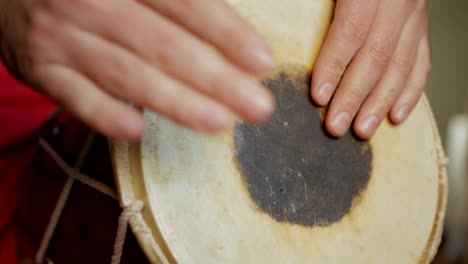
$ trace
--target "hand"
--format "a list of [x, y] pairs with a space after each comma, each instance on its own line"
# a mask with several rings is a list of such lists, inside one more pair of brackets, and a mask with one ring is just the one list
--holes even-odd
[[325, 120], [327, 130], [334, 136], [339, 137], [344, 135], [354, 119], [354, 130], [360, 138], [369, 139], [386, 116], [395, 124], [401, 123], [406, 119], [421, 97], [430, 69], [430, 54], [428, 40], [428, 23], [425, 0], [337, 0], [334, 19], [323, 47], [319, 55], [312, 78], [311, 95], [316, 103], [323, 106], [330, 103]]
[[14, 0], [0, 0], [1, 55], [6, 65], [17, 78], [48, 95], [96, 130], [110, 137], [134, 140], [141, 138], [145, 125], [144, 120], [140, 114], [129, 106], [129, 102], [148, 108], [190, 128], [206, 132], [215, 132], [232, 127], [236, 115], [252, 122], [264, 121], [270, 116], [274, 108], [273, 96], [255, 80], [254, 76], [269, 70], [273, 65], [273, 59], [268, 48], [261, 38], [222, 1], [216, 0], [191, 1], [181, 0], [158, 1], [154, 0], [129, 1], [125, 0]]

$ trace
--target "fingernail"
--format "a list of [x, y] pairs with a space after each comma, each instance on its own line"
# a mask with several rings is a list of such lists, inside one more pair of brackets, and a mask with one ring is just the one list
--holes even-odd
[[396, 114], [396, 118], [398, 122], [402, 122], [407, 116], [409, 112], [409, 107], [406, 103], [399, 108], [399, 109]]
[[369, 136], [373, 134], [376, 129], [378, 124], [378, 120], [377, 117], [376, 117], [372, 115], [372, 116], [367, 117], [362, 124], [361, 127], [362, 132], [367, 136]]
[[328, 104], [332, 95], [333, 91], [333, 86], [332, 84], [327, 82], [327, 83], [322, 84], [319, 88], [318, 93], [318, 102], [320, 105], [324, 105]]
[[351, 119], [350, 115], [346, 112], [342, 112], [335, 116], [332, 125], [337, 133], [340, 135], [341, 135], [345, 134], [349, 126]]

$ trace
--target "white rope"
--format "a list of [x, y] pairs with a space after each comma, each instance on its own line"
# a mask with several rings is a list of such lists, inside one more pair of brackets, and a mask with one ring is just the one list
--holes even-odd
[[[69, 178], [63, 188], [55, 207], [45, 231], [44, 235], [40, 243], [40, 245], [35, 257], [35, 263], [43, 263], [46, 252], [51, 240], [61, 215], [65, 206], [67, 200], [71, 191], [74, 180], [73, 178]], [[84, 145], [74, 166], [76, 169], [80, 169], [82, 165], [87, 154], [88, 154], [94, 140], [95, 134], [91, 132], [88, 137]], [[48, 153], [62, 168], [67, 167], [72, 170], [60, 157], [52, 148], [46, 141], [41, 138], [39, 143]], [[64, 169], [65, 173], [68, 171]]]
[[111, 259], [111, 264], [120, 264], [124, 244], [127, 232], [128, 227], [128, 223], [131, 218], [140, 213], [143, 208], [144, 204], [142, 201], [135, 201], [129, 206], [124, 208], [119, 218], [118, 227], [115, 241], [114, 246], [114, 253]]
[[[118, 200], [116, 192], [106, 185], [86, 175], [79, 172], [86, 156], [88, 154], [94, 140], [95, 134], [91, 132], [84, 146], [74, 167], [70, 167], [44, 139], [40, 138], [39, 143], [58, 165], [69, 177], [63, 188], [55, 207], [50, 220], [40, 244], [40, 246], [35, 258], [35, 263], [44, 263], [45, 254], [64, 208], [71, 191], [73, 184], [75, 180], [79, 181], [117, 200]], [[129, 222], [132, 218], [140, 216], [141, 211], [144, 205], [143, 201], [134, 201], [131, 205], [124, 208], [119, 218], [118, 226], [114, 246], [114, 251], [111, 260], [111, 264], [120, 264]]]
[[55, 207], [48, 224], [43, 237], [40, 243], [40, 245], [35, 257], [35, 263], [43, 263], [44, 258], [57, 225], [66, 203], [68, 197], [71, 191], [74, 179], [69, 178], [63, 188]]
[[65, 173], [71, 178], [89, 186], [117, 200], [118, 198], [116, 193], [113, 189], [106, 185], [86, 175], [81, 173], [75, 168], [70, 167], [53, 149], [44, 139], [40, 139], [39, 143], [48, 153]]

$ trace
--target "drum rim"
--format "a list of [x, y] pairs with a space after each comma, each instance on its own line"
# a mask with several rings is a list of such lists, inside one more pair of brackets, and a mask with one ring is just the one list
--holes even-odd
[[434, 258], [441, 243], [448, 197], [448, 184], [445, 153], [443, 148], [439, 131], [433, 112], [425, 92], [423, 94], [421, 100], [428, 115], [432, 128], [432, 134], [433, 132], [435, 146], [438, 152], [437, 162], [439, 173], [439, 177], [437, 205], [436, 213], [434, 217], [433, 226], [428, 239], [425, 250], [424, 250], [420, 259], [420, 263], [430, 263]]

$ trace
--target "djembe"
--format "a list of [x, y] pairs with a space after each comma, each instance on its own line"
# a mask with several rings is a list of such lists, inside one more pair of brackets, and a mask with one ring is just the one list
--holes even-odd
[[[67, 185], [46, 233], [47, 239], [42, 244], [39, 260], [46, 254], [54, 263], [70, 263], [75, 262], [98, 263], [109, 261], [134, 263], [143, 260], [141, 249], [149, 262], [158, 263], [429, 263], [434, 256], [440, 241], [447, 193], [444, 155], [430, 106], [424, 96], [405, 124], [396, 127], [385, 121], [371, 140], [362, 142], [350, 133], [339, 139], [330, 137], [323, 128], [323, 115], [326, 110], [315, 106], [309, 100], [308, 89], [315, 60], [331, 20], [334, 2], [330, 0], [295, 0], [287, 2], [276, 0], [230, 0], [230, 4], [263, 35], [272, 48], [277, 62], [277, 70], [260, 80], [277, 98], [277, 109], [272, 119], [265, 124], [253, 125], [240, 121], [232, 130], [220, 135], [201, 134], [180, 126], [146, 109], [141, 109], [149, 125], [148, 132], [139, 144], [109, 140], [110, 155], [103, 137], [97, 146], [83, 143], [79, 149], [86, 149], [81, 159], [75, 154], [68, 162], [43, 139], [42, 145], [68, 175], [95, 188], [80, 184], [75, 191]], [[75, 236], [90, 235], [85, 238], [101, 248], [73, 253], [72, 248], [57, 241], [73, 241], [73, 234], [66, 234], [78, 222]], [[79, 206], [80, 202], [92, 203], [92, 213], [87, 205]], [[105, 196], [118, 198], [123, 212], [118, 208], [116, 200]], [[98, 164], [85, 170], [86, 164]], [[74, 201], [65, 203], [63, 196]], [[127, 222], [132, 231], [127, 233]]]

